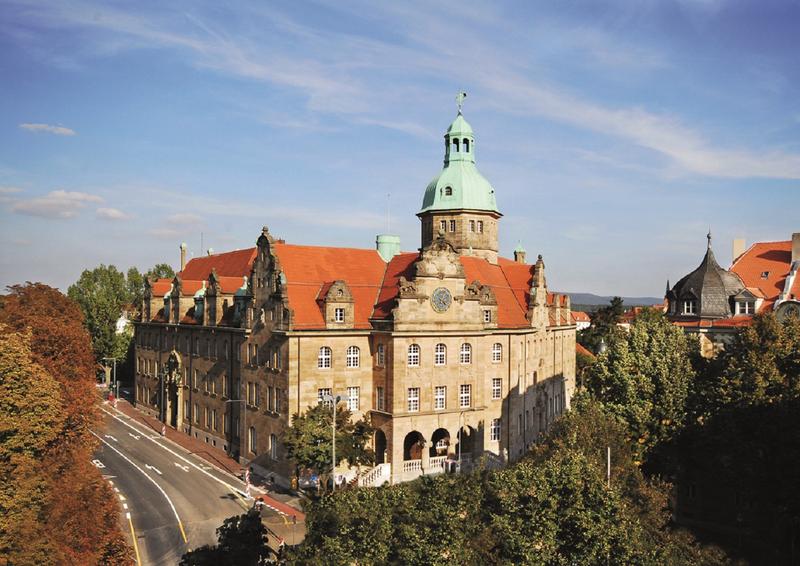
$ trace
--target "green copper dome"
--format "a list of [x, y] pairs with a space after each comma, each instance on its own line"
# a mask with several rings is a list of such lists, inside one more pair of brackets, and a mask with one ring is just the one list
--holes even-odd
[[494, 189], [489, 182], [476, 168], [474, 154], [474, 134], [470, 125], [460, 112], [448, 128], [445, 135], [446, 149], [443, 169], [429, 184], [426, 189], [420, 213], [439, 210], [457, 210], [462, 209], [488, 211], [498, 213]]

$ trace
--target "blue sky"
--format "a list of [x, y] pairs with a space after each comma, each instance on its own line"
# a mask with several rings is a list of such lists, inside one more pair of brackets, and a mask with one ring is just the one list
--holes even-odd
[[0, 286], [32, 279], [65, 288], [86, 268], [102, 263], [146, 268], [159, 261], [177, 264], [179, 242], [187, 241], [191, 255], [200, 253], [200, 241], [218, 251], [253, 246], [263, 224], [291, 243], [372, 247], [376, 233], [385, 232], [388, 194], [391, 231], [401, 235], [404, 250], [419, 247], [418, 212], [426, 185], [441, 168], [444, 130], [455, 115], [455, 93], [468, 91], [463, 112], [476, 131], [477, 165], [495, 187], [501, 213], [500, 246], [506, 256], [520, 240], [531, 255], [544, 254], [550, 287], [564, 291], [661, 296], [666, 278], [676, 280], [700, 263], [710, 225], [719, 261], [729, 264], [733, 237], [756, 241], [789, 239], [800, 225], [800, 3], [792, 1], [587, 1], [496, 3], [445, 2], [74, 2], [69, 0], [0, 2]]

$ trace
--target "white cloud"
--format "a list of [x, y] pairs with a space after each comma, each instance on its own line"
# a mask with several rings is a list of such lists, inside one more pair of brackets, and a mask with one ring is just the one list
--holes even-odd
[[96, 210], [96, 217], [100, 219], [111, 220], [127, 220], [131, 218], [130, 215], [118, 209], [114, 208], [107, 208], [101, 207]]
[[75, 131], [66, 127], [40, 123], [23, 123], [18, 125], [22, 129], [36, 133], [40, 133], [42, 132], [65, 136], [72, 136], [77, 135]]
[[0, 195], [4, 195], [13, 194], [17, 193], [22, 192], [22, 189], [17, 187], [9, 186], [0, 186]]
[[148, 234], [155, 237], [159, 239], [168, 240], [173, 240], [180, 237], [184, 233], [181, 231], [176, 229], [170, 228], [155, 228], [148, 231]]
[[166, 218], [166, 221], [171, 224], [186, 225], [194, 225], [198, 224], [202, 222], [202, 218], [196, 214], [190, 213], [176, 213]]
[[75, 217], [88, 203], [97, 203], [102, 202], [102, 198], [87, 193], [61, 190], [55, 190], [43, 196], [16, 202], [11, 208], [12, 212], [32, 216], [47, 218], [56, 218], [67, 219]]

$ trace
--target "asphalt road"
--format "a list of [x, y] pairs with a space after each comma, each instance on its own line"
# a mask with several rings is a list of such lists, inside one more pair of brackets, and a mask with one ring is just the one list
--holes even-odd
[[215, 530], [225, 518], [243, 513], [252, 504], [241, 497], [245, 487], [239, 480], [208, 465], [204, 460], [197, 458], [149, 430], [137, 425], [125, 416], [106, 413], [106, 429], [95, 434], [102, 442], [94, 462], [111, 483], [119, 497], [126, 529], [134, 533], [141, 565], [175, 565], [187, 550], [216, 542]]

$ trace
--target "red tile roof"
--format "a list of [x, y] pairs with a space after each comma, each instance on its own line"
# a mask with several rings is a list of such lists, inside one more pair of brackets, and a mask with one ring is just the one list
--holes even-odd
[[685, 321], [683, 320], [677, 320], [672, 322], [674, 325], [686, 328], [736, 328], [749, 326], [752, 322], [752, 316], [748, 315], [739, 315], [722, 319], [697, 319]]
[[398, 286], [401, 275], [407, 279], [411, 279], [414, 274], [413, 264], [419, 257], [418, 252], [407, 252], [394, 256], [387, 265], [378, 296], [375, 305], [372, 317], [376, 319], [389, 319], [391, 315], [391, 311], [396, 305], [395, 301], [398, 295]]
[[583, 346], [581, 344], [576, 342], [576, 353], [582, 355], [587, 356], [593, 359], [596, 357], [592, 352]]
[[588, 314], [584, 312], [580, 311], [572, 311], [572, 316], [574, 321], [577, 322], [591, 322], [591, 320]]
[[187, 263], [180, 275], [183, 280], [206, 280], [214, 269], [217, 275], [223, 277], [241, 277], [250, 274], [252, 266], [257, 254], [257, 247], [256, 247], [205, 256], [192, 259]]
[[[768, 242], [755, 243], [733, 263], [731, 270], [740, 276], [747, 288], [758, 288], [765, 298], [761, 308], [761, 313], [771, 308], [775, 301], [784, 289], [785, 281], [790, 269], [791, 257], [791, 240], [786, 241]], [[768, 277], [761, 277], [766, 272]]]
[[[525, 290], [519, 285], [524, 275], [522, 270], [511, 268], [512, 264], [526, 268], [527, 280], [530, 280], [529, 266], [508, 261], [507, 265], [497, 264], [491, 264], [483, 258], [462, 256], [460, 259], [465, 271], [466, 281], [469, 284], [476, 280], [492, 289], [497, 300], [498, 306], [498, 328], [517, 328], [531, 326], [526, 317], [527, 307], [520, 304], [519, 297]], [[518, 288], [515, 292], [515, 283]]]
[[386, 269], [386, 265], [375, 249], [364, 249], [305, 246], [277, 243], [272, 245], [272, 250], [278, 258], [287, 283], [287, 289], [290, 308], [294, 311], [293, 325], [297, 329], [324, 328], [325, 322], [317, 298], [322, 285], [337, 280], [345, 280], [353, 296], [355, 313], [354, 328], [361, 329], [370, 328], [369, 318], [371, 317]]
[[227, 294], [233, 294], [245, 285], [246, 283], [243, 278], [244, 276], [227, 277], [221, 276], [217, 278], [222, 293]]
[[172, 279], [158, 279], [151, 286], [153, 297], [163, 297], [166, 293], [170, 291], [172, 284]]

